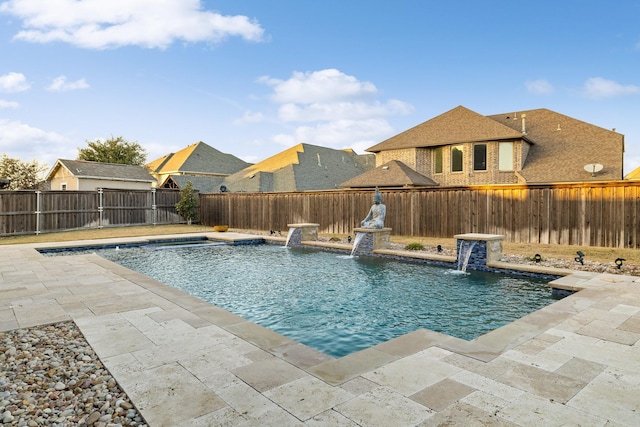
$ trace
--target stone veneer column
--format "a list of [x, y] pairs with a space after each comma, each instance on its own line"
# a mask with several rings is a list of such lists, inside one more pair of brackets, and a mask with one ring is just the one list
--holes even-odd
[[391, 228], [374, 229], [364, 228], [355, 228], [354, 231], [357, 237], [358, 233], [360, 233], [364, 235], [353, 255], [373, 255], [374, 251], [380, 249], [387, 249], [390, 245], [390, 238]]
[[457, 262], [461, 255], [461, 248], [464, 242], [475, 243], [467, 266], [467, 270], [487, 271], [487, 263], [498, 261], [502, 258], [502, 242], [504, 236], [500, 235], [473, 233], [454, 235], [457, 240]]
[[294, 229], [290, 237], [289, 236], [288, 246], [301, 246], [303, 241], [318, 241], [318, 232], [319, 224], [313, 223], [300, 223], [298, 224], [287, 224], [290, 230]]

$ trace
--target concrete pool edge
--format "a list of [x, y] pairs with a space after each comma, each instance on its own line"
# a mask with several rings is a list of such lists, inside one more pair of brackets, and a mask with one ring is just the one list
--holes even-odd
[[[442, 421], [461, 425], [479, 419], [494, 424], [504, 420], [519, 425], [543, 425], [567, 423], [577, 425], [605, 425], [608, 419], [620, 426], [640, 421], [629, 396], [636, 396], [640, 389], [629, 382], [640, 375], [637, 365], [639, 328], [634, 326], [640, 314], [640, 290], [637, 277], [599, 274], [582, 284], [584, 290], [560, 301], [564, 306], [541, 314], [555, 317], [547, 324], [558, 324], [535, 335], [532, 328], [542, 328], [535, 317], [523, 324], [474, 344], [481, 352], [471, 355], [469, 345], [421, 331], [381, 344], [362, 358], [371, 370], [357, 368], [358, 358], [344, 360], [341, 366], [326, 365], [323, 376], [365, 373], [351, 380], [337, 379], [333, 387], [323, 385], [322, 381], [304, 378], [290, 369], [281, 374], [283, 365], [295, 365], [279, 355], [298, 345], [290, 343], [274, 347], [272, 357], [283, 362], [275, 364], [256, 352], [248, 353], [257, 369], [232, 369], [225, 375], [219, 369], [230, 361], [219, 358], [217, 350], [198, 359], [199, 367], [190, 356], [188, 336], [172, 333], [178, 320], [193, 326], [195, 341], [215, 332], [205, 319], [211, 318], [221, 325], [236, 325], [239, 320], [227, 312], [139, 275], [128, 281], [129, 270], [110, 271], [110, 265], [96, 266], [97, 257], [84, 256], [63, 260], [46, 259], [32, 244], [0, 247], [3, 286], [0, 302], [14, 307], [2, 311], [2, 331], [73, 319], [103, 362], [151, 425], [247, 425], [298, 425], [312, 419], [351, 420], [359, 425], [419, 425], [427, 419], [435, 425]], [[508, 335], [523, 343], [496, 355], [482, 355], [482, 345], [503, 342]], [[146, 343], [150, 334], [144, 328], [155, 322], [154, 328], [170, 331], [164, 344], [153, 347]], [[469, 357], [447, 350], [461, 344]], [[238, 348], [237, 358], [242, 361], [247, 345]], [[619, 391], [607, 388], [608, 381], [615, 381]], [[154, 287], [164, 298], [148, 292], [146, 287]], [[448, 398], [442, 387], [459, 393]], [[261, 382], [254, 375], [272, 376]], [[291, 391], [292, 401], [285, 400], [287, 390]], [[408, 417], [400, 424], [398, 414]], [[440, 344], [429, 344], [433, 338]]]
[[[340, 358], [334, 358], [227, 311], [174, 288], [95, 255], [91, 261], [119, 274], [136, 284], [163, 298], [172, 299], [183, 308], [263, 350], [272, 354], [332, 385], [338, 385], [395, 360], [435, 347], [449, 351], [481, 361], [487, 362], [545, 330], [556, 325], [576, 312], [565, 304], [557, 304], [566, 298], [520, 318], [473, 340], [468, 341], [431, 330], [421, 329], [359, 351]], [[88, 246], [127, 244], [138, 245], [158, 241], [169, 241], [185, 238], [205, 238], [234, 244], [259, 240], [273, 244], [284, 243], [285, 239], [274, 236], [258, 236], [232, 232], [209, 232], [184, 235], [148, 236], [124, 239], [106, 239], [76, 242], [71, 246], [62, 242], [50, 244], [33, 245], [36, 250], [55, 248], [82, 248]], [[413, 258], [447, 264], [456, 261], [454, 257], [385, 249], [375, 250], [376, 254], [400, 259]], [[596, 274], [551, 268], [535, 267], [537, 273], [568, 277], [577, 276], [567, 287], [577, 292], [582, 289], [576, 283], [585, 284], [585, 277], [593, 278]], [[349, 250], [348, 245], [314, 241], [303, 242], [303, 246], [341, 251]], [[499, 271], [505, 266], [511, 271], [522, 267], [524, 271], [530, 271], [531, 266], [519, 266], [506, 263], [491, 263]]]

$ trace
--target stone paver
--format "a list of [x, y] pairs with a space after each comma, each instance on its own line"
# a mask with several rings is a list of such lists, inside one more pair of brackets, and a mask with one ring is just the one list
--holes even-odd
[[[568, 425], [595, 426], [640, 424], [640, 277], [580, 273], [558, 281], [584, 290], [470, 342], [423, 329], [337, 360], [158, 282], [93, 255], [46, 257], [36, 252], [35, 245], [0, 246], [0, 331], [73, 319], [85, 337], [151, 426], [382, 426], [491, 425], [495, 426]], [[254, 236], [225, 233], [225, 240], [244, 239]], [[133, 243], [146, 238], [118, 239]]]

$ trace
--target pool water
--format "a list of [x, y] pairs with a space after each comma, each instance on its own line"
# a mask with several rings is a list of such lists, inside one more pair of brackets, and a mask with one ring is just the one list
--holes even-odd
[[139, 247], [93, 251], [110, 260], [181, 290], [334, 357], [340, 357], [421, 328], [426, 328], [468, 340], [473, 339], [547, 305], [554, 301], [546, 281], [475, 272], [466, 274], [420, 263], [406, 262], [370, 257], [353, 257], [310, 249], [264, 245], [186, 247], [157, 250]]

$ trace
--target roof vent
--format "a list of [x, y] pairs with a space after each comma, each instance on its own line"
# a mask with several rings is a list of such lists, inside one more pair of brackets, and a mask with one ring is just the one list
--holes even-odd
[[387, 170], [390, 168], [388, 167], [390, 166], [386, 165], [382, 167], [383, 170]]
[[526, 119], [526, 114], [524, 113], [521, 114], [522, 122], [522, 134], [525, 135], [527, 134], [526, 128], [525, 117]]
[[556, 131], [561, 131], [562, 130], [560, 124], [558, 123]]

